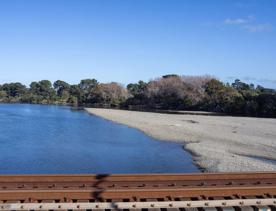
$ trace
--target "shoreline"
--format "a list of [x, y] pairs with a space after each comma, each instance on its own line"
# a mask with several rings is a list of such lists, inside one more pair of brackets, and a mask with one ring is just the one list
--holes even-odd
[[215, 116], [211, 116], [183, 114], [170, 114], [120, 110], [111, 109], [89, 108], [84, 109], [89, 113], [111, 121], [129, 126], [140, 130], [146, 134], [156, 139], [163, 141], [174, 141], [182, 144], [184, 149], [191, 154], [196, 165], [207, 172], [223, 172], [246, 171], [276, 171], [276, 162], [270, 162], [276, 160], [276, 132], [274, 128], [276, 124], [276, 119], [245, 117]]

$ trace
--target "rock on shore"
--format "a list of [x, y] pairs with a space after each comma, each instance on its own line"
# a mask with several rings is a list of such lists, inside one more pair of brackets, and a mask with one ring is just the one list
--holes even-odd
[[86, 111], [90, 113], [112, 121], [130, 126], [136, 128], [157, 139], [171, 141], [182, 142], [185, 146], [193, 155], [195, 162], [204, 169], [209, 172], [255, 171], [276, 171], [276, 119], [255, 118], [241, 117], [217, 116], [190, 115], [172, 114], [166, 114], [146, 112], [127, 111], [123, 110], [87, 108]]

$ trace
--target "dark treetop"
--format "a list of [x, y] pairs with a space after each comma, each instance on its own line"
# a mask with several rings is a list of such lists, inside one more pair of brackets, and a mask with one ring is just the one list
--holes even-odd
[[75, 85], [71, 85], [63, 81], [59, 80], [53, 83], [47, 80], [43, 80], [38, 82], [32, 82], [28, 88], [20, 83], [12, 83], [0, 85], [0, 102], [7, 103], [55, 104], [84, 106], [113, 107], [129, 109], [160, 109], [183, 110], [198, 110], [218, 112], [234, 115], [270, 117], [276, 117], [276, 91], [272, 89], [268, 89], [261, 86], [255, 86], [252, 84], [247, 84], [237, 79], [231, 84], [226, 84], [214, 78], [207, 76], [180, 76], [171, 74], [146, 82], [142, 81], [132, 84], [128, 84], [126, 88], [119, 84], [114, 82], [108, 83], [100, 83], [95, 79], [86, 79]]

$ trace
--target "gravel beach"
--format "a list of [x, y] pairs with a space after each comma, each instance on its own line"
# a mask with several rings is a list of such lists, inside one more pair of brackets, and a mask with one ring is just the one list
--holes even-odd
[[169, 114], [130, 111], [110, 109], [105, 109], [87, 108], [86, 111], [90, 113], [115, 122], [127, 125], [131, 127], [136, 128], [157, 139], [171, 141], [175, 141], [183, 143], [185, 149], [191, 152], [196, 163], [207, 172], [222, 172], [245, 171], [276, 171], [276, 119], [238, 117], [220, 116], [216, 116]]

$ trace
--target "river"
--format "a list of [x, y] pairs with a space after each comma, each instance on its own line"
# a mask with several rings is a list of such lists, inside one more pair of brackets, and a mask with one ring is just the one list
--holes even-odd
[[89, 114], [84, 111], [71, 109], [70, 107], [41, 105], [15, 104], [0, 104], [0, 174], [36, 174], [87, 173], [173, 173], [199, 172], [199, 170], [193, 163], [191, 155], [183, 149], [181, 145], [176, 143], [155, 140], [138, 130], [103, 119]]

